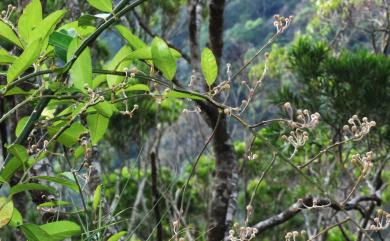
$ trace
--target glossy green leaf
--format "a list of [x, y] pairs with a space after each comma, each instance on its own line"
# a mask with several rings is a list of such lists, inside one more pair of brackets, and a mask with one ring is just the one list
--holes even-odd
[[35, 224], [24, 224], [19, 227], [27, 239], [27, 240], [32, 241], [55, 241], [54, 239], [50, 237], [50, 235], [39, 226]]
[[37, 207], [51, 207], [64, 206], [68, 206], [72, 205], [71, 203], [66, 201], [59, 200], [57, 201], [52, 201], [39, 204]]
[[30, 43], [38, 39], [42, 39], [41, 45], [43, 45], [43, 47], [46, 47], [47, 42], [50, 35], [54, 30], [57, 24], [62, 18], [66, 12], [65, 10], [59, 10], [52, 13], [41, 21], [31, 32], [29, 38], [29, 43]]
[[[82, 133], [86, 132], [86, 128], [79, 122], [75, 122], [60, 135], [57, 140], [61, 143], [68, 147], [70, 147], [78, 142], [79, 138]], [[65, 123], [61, 123], [61, 124], [53, 126], [48, 126], [48, 131], [50, 136], [54, 136], [61, 128]]]
[[23, 224], [23, 218], [20, 212], [14, 207], [11, 220], [9, 221], [9, 225], [14, 228], [15, 228]]
[[31, 31], [42, 21], [42, 6], [40, 0], [32, 0], [24, 9], [22, 14], [19, 19], [18, 24], [18, 31], [21, 37], [24, 41], [24, 42], [28, 44]]
[[0, 228], [8, 224], [12, 217], [13, 211], [14, 209], [12, 200], [8, 200], [8, 199], [4, 197], [0, 197]]
[[0, 21], [0, 37], [5, 39], [9, 41], [22, 48], [23, 48], [23, 46], [20, 40], [10, 26], [5, 23], [1, 20]]
[[128, 91], [145, 91], [149, 92], [150, 90], [149, 86], [148, 86], [144, 84], [136, 84], [132, 85], [129, 85], [128, 88], [127, 86], [125, 90]]
[[14, 186], [12, 186], [10, 191], [10, 195], [14, 195], [14, 194], [26, 191], [35, 190], [42, 190], [47, 191], [53, 193], [57, 192], [56, 191], [55, 189], [46, 185], [44, 185], [36, 183], [24, 183], [22, 184], [18, 184]]
[[26, 162], [29, 156], [26, 148], [25, 147], [18, 144], [14, 144], [8, 147], [8, 151], [16, 158], [21, 162], [23, 163]]
[[[70, 75], [74, 85], [76, 88], [84, 92], [85, 92], [84, 84], [85, 85], [86, 84], [91, 87], [92, 87], [92, 63], [91, 54], [89, 48], [86, 48], [80, 55], [73, 65], [71, 69], [70, 70]], [[75, 38], [70, 44], [68, 49], [67, 58], [68, 61], [72, 58], [74, 53], [81, 44], [81, 40], [77, 38]]]
[[214, 55], [210, 49], [209, 48], [205, 48], [202, 52], [201, 59], [201, 66], [202, 72], [209, 87], [210, 86], [215, 82], [218, 74], [218, 66]]
[[117, 241], [122, 237], [128, 233], [125, 231], [121, 231], [111, 236], [107, 241]]
[[63, 32], [53, 32], [49, 37], [49, 44], [53, 46], [54, 46], [54, 48], [56, 56], [60, 58], [61, 60], [65, 62], [67, 59], [67, 54], [68, 48], [73, 39], [72, 37]]
[[174, 57], [172, 55], [170, 49], [166, 43], [161, 39], [157, 37], [152, 41], [152, 45], [151, 49], [153, 61], [154, 65], [162, 72], [164, 77], [169, 80], [172, 80], [176, 73], [176, 61]]
[[127, 40], [130, 45], [135, 49], [139, 49], [143, 48], [147, 46], [148, 45], [130, 31], [129, 29], [122, 25], [118, 25], [115, 27], [122, 37]]
[[50, 182], [54, 182], [61, 185], [65, 186], [75, 191], [78, 191], [78, 187], [76, 183], [75, 182], [68, 179], [63, 178], [59, 177], [45, 176], [35, 176], [31, 178], [35, 179], [46, 180]]
[[57, 222], [53, 222], [41, 225], [40, 228], [50, 235], [52, 239], [56, 241], [60, 241], [71, 237], [77, 235], [81, 234], [81, 229], [79, 225], [73, 222], [69, 221], [55, 221]]
[[36, 60], [39, 56], [41, 51], [41, 39], [37, 39], [26, 47], [26, 48], [23, 52], [14, 62], [10, 67], [7, 73], [7, 82], [9, 83], [16, 79], [16, 78], [31, 66]]
[[91, 114], [87, 116], [87, 122], [88, 128], [90, 132], [92, 143], [94, 145], [98, 143], [98, 141], [100, 141], [104, 135], [107, 129], [109, 123], [109, 119], [106, 117], [102, 115], [97, 113], [98, 114]]
[[100, 185], [102, 184], [98, 185], [94, 193], [93, 200], [93, 209], [95, 212], [98, 207], [101, 201], [101, 193], [102, 185]]
[[112, 12], [113, 8], [112, 7], [112, 0], [88, 0], [89, 4], [99, 10], [105, 12]]

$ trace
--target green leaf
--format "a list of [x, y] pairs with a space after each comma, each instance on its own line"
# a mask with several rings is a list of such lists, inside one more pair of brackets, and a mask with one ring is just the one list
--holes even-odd
[[0, 228], [8, 224], [12, 217], [14, 208], [12, 200], [8, 200], [8, 199], [4, 197], [0, 197]]
[[46, 180], [52, 182], [54, 182], [67, 187], [75, 191], [78, 191], [78, 187], [76, 183], [73, 181], [59, 177], [45, 176], [35, 176], [31, 178], [35, 179]]
[[148, 45], [130, 31], [129, 29], [122, 25], [118, 25], [115, 27], [122, 37], [127, 40], [130, 45], [135, 49], [139, 49], [143, 48], [147, 46]]
[[56, 25], [62, 18], [66, 12], [65, 10], [59, 10], [54, 12], [42, 20], [31, 32], [29, 38], [29, 43], [30, 43], [38, 39], [42, 39], [41, 44], [44, 47], [46, 47], [47, 42], [50, 35], [54, 30]]
[[69, 221], [56, 221], [58, 222], [53, 222], [41, 225], [40, 228], [50, 235], [52, 239], [56, 241], [60, 241], [71, 237], [77, 235], [81, 234], [81, 229], [79, 225], [73, 222]]
[[42, 8], [40, 0], [33, 0], [24, 8], [23, 13], [20, 17], [18, 23], [18, 31], [23, 40], [27, 43], [29, 42], [29, 39], [31, 31], [42, 21]]
[[0, 49], [0, 64], [12, 64], [16, 58], [17, 57], [12, 56], [6, 51], [4, 49]]
[[65, 62], [67, 58], [67, 54], [68, 48], [73, 39], [73, 38], [65, 33], [61, 32], [53, 32], [49, 37], [49, 44], [53, 46], [56, 54], [59, 58]]
[[20, 212], [14, 207], [12, 217], [9, 223], [10, 226], [14, 228], [15, 228], [23, 224], [23, 218]]
[[151, 47], [142, 47], [144, 48], [140, 48], [128, 54], [127, 59], [134, 60], [132, 59], [145, 60], [151, 60], [153, 58], [152, 55]]
[[29, 95], [33, 92], [30, 90], [31, 91], [26, 91], [18, 87], [13, 87], [15, 88], [12, 88], [5, 93], [5, 96], [20, 95]]
[[44, 185], [36, 183], [22, 183], [24, 184], [19, 184], [11, 187], [10, 191], [10, 195], [14, 195], [14, 194], [26, 191], [33, 190], [42, 190], [47, 191], [53, 193], [57, 192], [56, 191], [55, 189], [46, 185]]
[[112, 4], [112, 0], [88, 0], [89, 4], [99, 10], [105, 12], [112, 12], [113, 9]]
[[106, 117], [110, 118], [112, 115], [115, 109], [116, 109], [115, 106], [107, 101], [102, 101], [104, 102], [100, 102], [92, 107], [100, 114]]
[[65, 201], [60, 200], [56, 201], [52, 201], [39, 204], [37, 207], [49, 207], [66, 206], [70, 206], [71, 204], [72, 203]]
[[29, 118], [29, 116], [25, 116], [23, 117], [19, 120], [15, 129], [15, 134], [17, 138], [22, 132]]
[[201, 59], [201, 68], [206, 81], [209, 87], [210, 86], [215, 82], [218, 74], [218, 66], [214, 55], [210, 49], [209, 48], [205, 48], [202, 52]]
[[8, 151], [16, 158], [21, 162], [24, 163], [29, 158], [28, 153], [26, 148], [18, 144], [14, 144], [8, 147]]
[[29, 241], [55, 241], [54, 239], [50, 237], [50, 235], [39, 226], [35, 224], [24, 224], [19, 227], [25, 236]]
[[10, 26], [5, 23], [1, 20], [0, 21], [0, 37], [1, 37], [9, 41], [22, 48], [23, 48], [23, 46], [20, 40]]
[[100, 203], [101, 199], [101, 191], [102, 185], [100, 185], [102, 184], [98, 185], [95, 191], [93, 199], [93, 209], [95, 212], [98, 207]]
[[199, 96], [194, 95], [187, 93], [180, 92], [176, 91], [169, 91], [164, 95], [167, 97], [174, 98], [178, 98], [180, 99], [185, 98], [197, 100], [203, 100], [205, 99]]
[[152, 41], [152, 46], [151, 50], [153, 59], [153, 62], [158, 69], [162, 72], [164, 77], [169, 80], [172, 80], [175, 75], [176, 71], [176, 61], [174, 57], [172, 55], [170, 49], [166, 43], [161, 39], [157, 37]]
[[[112, 61], [107, 65], [107, 69], [110, 70], [117, 70], [121, 71], [131, 63], [129, 62], [131, 61], [125, 60], [131, 51], [131, 48], [128, 46], [123, 46], [117, 53], [114, 57]], [[125, 78], [124, 76], [108, 75], [107, 76], [107, 82], [109, 87], [111, 88], [115, 85], [123, 81]]]
[[19, 170], [19, 168], [23, 166], [23, 164], [20, 160], [15, 157], [14, 157], [10, 159], [10, 160], [1, 171], [1, 177], [7, 182], [9, 182], [14, 173], [18, 170]]
[[[61, 143], [68, 147], [70, 147], [78, 142], [79, 138], [82, 133], [86, 132], [86, 128], [79, 122], [75, 122], [60, 135], [57, 140]], [[61, 128], [66, 123], [60, 123], [59, 125], [51, 126], [48, 127], [48, 131], [50, 136], [54, 136]]]
[[106, 117], [102, 115], [97, 113], [98, 114], [91, 114], [87, 116], [87, 122], [88, 128], [90, 131], [91, 138], [92, 142], [93, 145], [97, 144], [102, 138], [104, 135], [107, 129], [109, 123], [109, 119]]
[[[92, 63], [91, 54], [89, 48], [86, 48], [80, 55], [76, 61], [74, 63], [71, 69], [70, 70], [70, 75], [72, 80], [75, 87], [83, 92], [87, 91], [83, 88], [86, 83], [89, 87], [92, 87]], [[80, 41], [77, 37], [70, 43], [67, 55], [67, 59], [68, 61], [72, 58], [74, 53], [81, 44], [81, 39]]]
[[34, 63], [39, 56], [41, 51], [41, 39], [37, 39], [26, 47], [26, 48], [23, 52], [14, 62], [10, 67], [7, 73], [7, 83], [11, 83], [14, 80]]
[[128, 233], [125, 231], [121, 231], [111, 236], [107, 241], [117, 241], [122, 237]]
[[133, 84], [135, 85], [131, 85], [125, 88], [127, 89], [124, 90], [129, 91], [145, 91], [150, 92], [150, 90], [149, 86], [148, 86], [144, 84]]

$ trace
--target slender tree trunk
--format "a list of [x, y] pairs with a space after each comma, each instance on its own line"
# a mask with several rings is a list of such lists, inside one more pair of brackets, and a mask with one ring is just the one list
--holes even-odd
[[[216, 174], [213, 183], [209, 214], [208, 215], [208, 232], [207, 237], [208, 241], [219, 241], [223, 240], [234, 215], [235, 206], [236, 188], [238, 179], [237, 172], [236, 158], [233, 146], [231, 143], [226, 120], [226, 116], [215, 107], [203, 102], [198, 102], [205, 120], [212, 129], [217, 128], [213, 140], [213, 149], [215, 154], [216, 164]], [[189, 14], [190, 18], [189, 25], [189, 30], [191, 57], [191, 62], [193, 69], [193, 87], [197, 89], [205, 89], [204, 81], [200, 78], [200, 54], [199, 43], [201, 10], [201, 4], [199, 0], [189, 0]], [[220, 65], [223, 52], [223, 27], [224, 17], [223, 13], [225, 4], [225, 0], [211, 0], [209, 7], [209, 45], [217, 59], [218, 64]]]

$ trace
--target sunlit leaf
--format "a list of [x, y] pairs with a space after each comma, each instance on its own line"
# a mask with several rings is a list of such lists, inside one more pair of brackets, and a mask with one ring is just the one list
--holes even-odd
[[107, 129], [109, 123], [109, 119], [106, 117], [102, 115], [97, 113], [98, 114], [91, 114], [87, 116], [87, 122], [88, 128], [90, 132], [92, 143], [94, 145], [98, 143], [98, 141], [100, 141], [104, 135]]
[[65, 201], [60, 200], [56, 201], [51, 201], [39, 204], [37, 207], [49, 207], [66, 206], [70, 206], [71, 204], [72, 203]]
[[57, 222], [53, 222], [41, 225], [40, 228], [50, 235], [52, 239], [52, 240], [59, 241], [69, 238], [73, 236], [81, 234], [81, 229], [79, 225], [73, 222], [69, 221], [55, 221]]
[[78, 191], [78, 187], [76, 183], [75, 182], [68, 179], [63, 178], [59, 177], [45, 176], [34, 176], [33, 179], [37, 179], [46, 180], [50, 182], [54, 182], [67, 187], [75, 191]]
[[121, 231], [111, 236], [107, 241], [117, 241], [122, 237], [128, 233], [125, 231]]
[[135, 49], [139, 49], [143, 48], [147, 46], [148, 45], [144, 42], [138, 37], [132, 33], [129, 29], [122, 25], [118, 25], [115, 27], [122, 37], [127, 40], [130, 45]]
[[148, 86], [144, 84], [136, 84], [132, 85], [129, 85], [128, 88], [127, 86], [125, 90], [128, 91], [145, 91], [149, 92], [150, 90], [149, 86]]
[[[85, 92], [84, 84], [85, 85], [86, 84], [90, 87], [92, 87], [92, 63], [91, 54], [89, 48], [86, 48], [74, 63], [70, 71], [71, 78], [75, 87], [80, 90], [84, 92]], [[72, 58], [74, 53], [81, 44], [81, 40], [77, 38], [76, 38], [70, 43], [67, 54], [67, 59], [68, 61]]]
[[20, 17], [18, 23], [18, 31], [23, 40], [27, 43], [29, 42], [29, 37], [31, 32], [42, 20], [42, 8], [40, 0], [33, 0], [24, 8], [23, 13]]
[[166, 97], [177, 98], [181, 99], [184, 98], [199, 100], [203, 100], [205, 99], [199, 96], [187, 93], [185, 93], [177, 91], [170, 91], [165, 94]]
[[33, 190], [42, 190], [47, 191], [53, 193], [57, 192], [56, 191], [55, 189], [46, 185], [44, 185], [36, 183], [25, 183], [21, 184], [18, 184], [14, 186], [12, 186], [10, 191], [10, 195], [13, 195], [21, 192]]
[[39, 56], [41, 51], [41, 39], [37, 39], [26, 47], [26, 48], [23, 52], [14, 62], [10, 67], [7, 73], [7, 82], [9, 83], [16, 79], [16, 78], [31, 66], [36, 60]]
[[174, 57], [172, 55], [170, 49], [166, 43], [161, 39], [157, 37], [152, 41], [152, 47], [151, 47], [153, 62], [158, 69], [163, 73], [163, 76], [169, 80], [172, 80], [176, 73], [176, 61]]
[[38, 39], [41, 39], [41, 46], [42, 44], [45, 48], [47, 43], [50, 35], [54, 30], [56, 26], [56, 25], [62, 18], [66, 12], [65, 10], [59, 10], [52, 13], [41, 21], [31, 32], [29, 38], [29, 43], [30, 43]]
[[101, 199], [101, 193], [102, 185], [100, 185], [102, 184], [98, 185], [95, 191], [93, 198], [93, 209], [95, 212], [98, 207], [100, 203]]
[[[70, 147], [78, 142], [79, 138], [82, 133], [86, 132], [86, 128], [79, 122], [75, 122], [60, 135], [57, 140], [61, 143], [68, 147]], [[65, 123], [61, 123], [61, 124], [53, 126], [49, 126], [48, 129], [49, 135], [53, 137], [59, 130], [60, 132], [61, 127], [65, 125]]]
[[112, 12], [113, 8], [112, 7], [112, 0], [88, 0], [89, 4], [99, 10], [105, 12]]
[[18, 144], [14, 144], [8, 147], [8, 151], [16, 158], [21, 162], [26, 162], [29, 156], [28, 155], [27, 149], [25, 147]]
[[35, 224], [24, 224], [19, 227], [25, 236], [29, 241], [55, 241], [55, 239], [51, 238], [50, 235], [39, 226]]
[[0, 197], [0, 228], [8, 224], [12, 217], [13, 211], [14, 209], [12, 200], [8, 200], [8, 199], [4, 197]]
[[0, 21], [0, 37], [5, 39], [9, 41], [22, 48], [23, 48], [23, 46], [20, 40], [10, 26], [5, 23], [1, 20]]
[[10, 226], [14, 228], [15, 228], [23, 224], [23, 218], [20, 212], [14, 207], [12, 217], [9, 223]]
[[202, 72], [209, 87], [210, 86], [215, 82], [218, 74], [218, 66], [214, 55], [210, 49], [209, 48], [205, 48], [202, 52], [201, 60], [201, 64]]

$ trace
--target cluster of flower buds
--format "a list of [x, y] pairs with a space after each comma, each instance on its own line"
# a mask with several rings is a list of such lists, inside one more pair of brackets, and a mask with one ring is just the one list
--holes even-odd
[[240, 227], [240, 226], [237, 222], [235, 225], [234, 223], [233, 229], [230, 230], [228, 238], [232, 241], [249, 241], [255, 238], [255, 237], [258, 232], [257, 228], [247, 227]]
[[373, 222], [368, 229], [368, 231], [380, 231], [386, 229], [390, 226], [390, 213], [387, 212], [382, 209], [377, 210], [377, 214], [373, 221]]
[[16, 9], [16, 7], [11, 5], [12, 4], [9, 4], [7, 10], [3, 10], [1, 13], [0, 19], [9, 24], [12, 24], [9, 21], [9, 19], [11, 15]]
[[361, 121], [357, 115], [353, 115], [348, 121], [349, 125], [345, 125], [343, 128], [344, 132], [350, 135], [355, 138], [360, 138], [366, 135], [370, 132], [371, 128], [376, 126], [376, 122], [374, 121], [368, 121], [368, 117], [363, 117]]
[[316, 127], [319, 123], [321, 115], [317, 112], [313, 114], [312, 114], [306, 109], [303, 110], [299, 109], [296, 112], [296, 121], [294, 121], [294, 112], [292, 107], [290, 103], [286, 102], [283, 106], [283, 108], [287, 113], [290, 119], [289, 125], [293, 128], [307, 128], [312, 129]]
[[138, 104], [134, 104], [133, 107], [133, 108], [130, 112], [127, 108], [127, 107], [126, 105], [126, 109], [125, 111], [121, 111], [119, 112], [123, 115], [129, 116], [127, 117], [131, 118], [133, 117], [135, 112], [139, 107], [139, 105]]
[[307, 141], [309, 137], [307, 132], [302, 130], [303, 129], [296, 129], [295, 131], [291, 131], [289, 136], [284, 135], [282, 136], [282, 140], [286, 141], [296, 149], [300, 148], [300, 147], [304, 146]]
[[356, 154], [352, 156], [351, 163], [356, 166], [361, 170], [361, 174], [364, 178], [369, 173], [372, 168], [373, 164], [372, 163], [373, 158], [373, 154], [371, 151], [364, 154], [366, 155], [362, 157], [360, 154]]
[[238, 223], [233, 224], [233, 229], [230, 230], [228, 238], [232, 241], [249, 241], [255, 238], [256, 234], [258, 233], [258, 229], [257, 228], [249, 227], [248, 226], [249, 217], [252, 215], [253, 211], [253, 207], [249, 204], [246, 208], [247, 213], [245, 223], [245, 225], [241, 227]]
[[295, 241], [300, 237], [305, 238], [306, 236], [306, 231], [302, 230], [301, 232], [296, 231], [288, 232], [285, 236], [285, 241]]
[[283, 17], [279, 15], [274, 15], [275, 22], [272, 24], [276, 27], [277, 33], [280, 33], [286, 30], [292, 21], [293, 20], [293, 16], [285, 17]]

